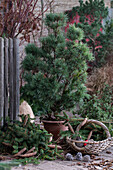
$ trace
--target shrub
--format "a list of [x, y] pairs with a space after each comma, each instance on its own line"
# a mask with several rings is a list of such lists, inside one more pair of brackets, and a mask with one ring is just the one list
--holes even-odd
[[113, 101], [112, 103], [113, 99], [113, 86], [106, 85], [102, 92], [103, 93], [99, 93], [99, 91], [96, 96], [95, 94], [91, 96], [90, 97], [89, 99], [85, 99], [83, 104], [80, 105], [80, 110], [78, 112], [82, 117], [86, 117], [86, 116], [90, 119], [96, 119], [101, 121], [102, 120], [111, 120], [113, 117]]
[[[84, 32], [84, 38], [82, 41], [87, 44], [90, 48], [92, 52], [95, 59], [94, 63], [93, 61], [88, 64], [92, 67], [98, 67], [102, 66], [109, 53], [111, 53], [113, 44], [112, 38], [113, 40], [113, 28], [112, 19], [111, 21], [107, 21], [103, 27], [102, 21], [103, 22], [102, 20], [106, 19], [106, 18], [108, 15], [108, 8], [106, 7], [105, 6], [104, 0], [88, 0], [84, 2], [83, 0], [79, 0], [80, 6], [72, 7], [74, 8], [70, 11], [67, 11], [67, 13], [70, 18], [70, 22], [75, 23], [75, 26], [81, 28]], [[76, 20], [76, 15], [78, 15], [78, 20]], [[78, 21], [79, 19], [79, 23]]]
[[47, 37], [42, 38], [41, 41], [42, 44], [41, 47], [38, 47], [33, 44], [29, 44], [26, 48], [26, 56], [22, 63], [22, 67], [25, 73], [23, 74], [26, 84], [22, 87], [21, 92], [22, 97], [30, 103], [33, 107], [34, 111], [42, 114], [50, 118], [52, 114], [59, 113], [64, 110], [69, 110], [75, 107], [76, 103], [80, 101], [86, 94], [86, 89], [85, 85], [87, 74], [87, 62], [93, 59], [88, 47], [84, 44], [80, 43], [83, 37], [83, 31], [79, 28], [77, 28], [71, 24], [68, 30], [66, 36], [62, 30], [66, 23], [67, 19], [64, 14], [55, 14], [49, 13], [45, 19], [45, 23], [50, 31]]

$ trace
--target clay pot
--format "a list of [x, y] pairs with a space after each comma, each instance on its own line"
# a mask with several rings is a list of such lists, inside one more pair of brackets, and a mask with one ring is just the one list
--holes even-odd
[[60, 131], [64, 131], [68, 130], [68, 127], [64, 125], [63, 126], [64, 121], [54, 121], [42, 120], [42, 121], [44, 125], [44, 127], [48, 132], [49, 133], [53, 134], [53, 139], [56, 140], [60, 137], [59, 136]]

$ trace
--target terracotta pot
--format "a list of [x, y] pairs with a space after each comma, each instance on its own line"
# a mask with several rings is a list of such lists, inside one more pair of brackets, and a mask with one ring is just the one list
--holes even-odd
[[68, 130], [68, 127], [64, 125], [63, 126], [64, 121], [54, 121], [42, 120], [42, 121], [44, 125], [44, 127], [48, 132], [49, 133], [53, 134], [53, 139], [56, 140], [60, 137], [59, 136], [60, 131], [64, 131]]

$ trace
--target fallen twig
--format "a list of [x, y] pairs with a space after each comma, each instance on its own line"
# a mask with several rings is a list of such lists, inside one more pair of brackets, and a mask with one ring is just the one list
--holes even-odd
[[35, 149], [35, 147], [32, 148], [25, 153], [27, 154], [33, 152]]
[[8, 143], [2, 142], [3, 145], [7, 146], [12, 147], [12, 145]]
[[13, 158], [5, 156], [0, 156], [0, 160], [8, 160], [6, 159], [10, 160]]
[[[54, 149], [56, 146], [56, 145], [48, 145], [48, 147]], [[58, 145], [57, 146], [57, 149], [62, 149], [62, 147]]]
[[74, 130], [70, 123], [68, 121], [68, 126], [72, 133], [75, 134]]
[[27, 148], [23, 148], [23, 149], [19, 151], [19, 152], [12, 156], [15, 157], [20, 156], [26, 149]]
[[84, 122], [82, 122], [77, 126], [76, 131], [78, 133], [79, 133], [79, 129], [81, 129], [81, 127], [85, 125], [88, 119], [86, 118], [82, 121]]
[[25, 158], [34, 156], [38, 153], [37, 152], [36, 150], [35, 152], [29, 153], [23, 155], [19, 155], [19, 157]]
[[95, 129], [91, 131], [90, 132], [87, 139], [88, 141], [91, 137], [94, 130], [95, 132]]

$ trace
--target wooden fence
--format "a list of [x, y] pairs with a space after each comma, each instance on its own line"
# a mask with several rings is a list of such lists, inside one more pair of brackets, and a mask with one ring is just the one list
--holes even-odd
[[5, 120], [7, 116], [12, 120], [16, 120], [18, 119], [19, 109], [19, 71], [19, 40], [15, 38], [15, 39], [8, 38], [10, 39], [4, 38], [6, 39], [0, 38], [0, 113], [1, 127], [5, 122]]

